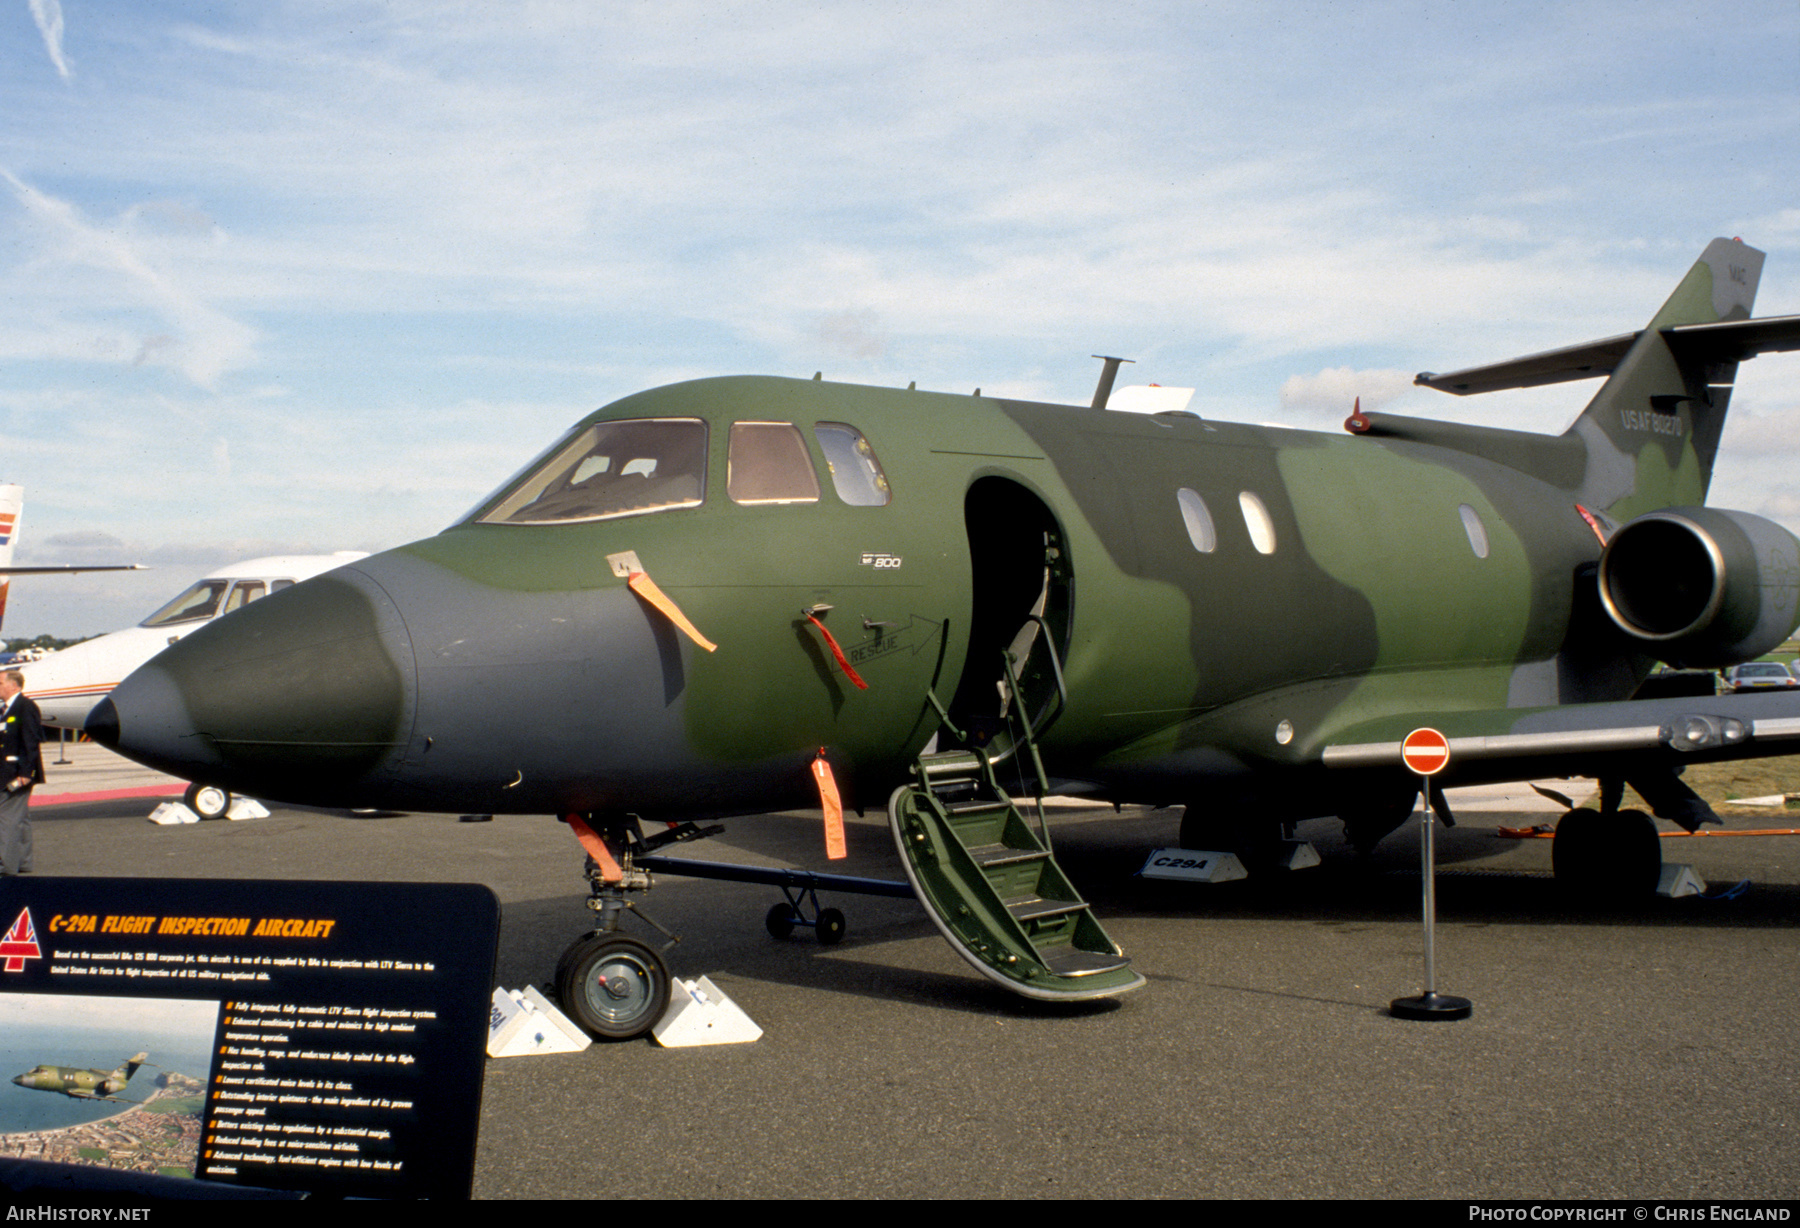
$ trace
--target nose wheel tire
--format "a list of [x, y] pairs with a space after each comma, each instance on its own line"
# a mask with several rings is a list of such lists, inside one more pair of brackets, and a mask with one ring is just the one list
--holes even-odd
[[578, 1025], [600, 1040], [627, 1040], [649, 1032], [667, 1010], [671, 988], [671, 977], [661, 956], [644, 942], [614, 933], [594, 933], [572, 945], [559, 963], [556, 989], [562, 1008]]
[[196, 783], [189, 785], [184, 794], [184, 803], [202, 819], [216, 819], [225, 816], [232, 802], [232, 795], [228, 790], [215, 786]]

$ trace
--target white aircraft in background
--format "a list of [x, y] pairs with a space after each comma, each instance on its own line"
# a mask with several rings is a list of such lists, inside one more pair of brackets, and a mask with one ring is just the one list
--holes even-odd
[[[79, 735], [90, 709], [109, 694], [118, 682], [157, 653], [205, 624], [273, 592], [368, 555], [364, 552], [342, 551], [324, 555], [287, 555], [256, 558], [225, 567], [201, 579], [136, 626], [99, 636], [17, 667], [25, 677], [25, 691], [38, 705], [46, 729], [70, 729]], [[232, 801], [228, 791], [191, 785], [186, 803], [205, 819], [223, 814]]]

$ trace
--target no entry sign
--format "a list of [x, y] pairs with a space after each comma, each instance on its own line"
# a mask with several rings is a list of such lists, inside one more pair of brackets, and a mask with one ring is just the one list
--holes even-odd
[[1448, 740], [1442, 733], [1432, 728], [1427, 727], [1414, 730], [1402, 741], [1402, 757], [1406, 767], [1415, 774], [1426, 777], [1437, 774], [1447, 767], [1450, 759]]

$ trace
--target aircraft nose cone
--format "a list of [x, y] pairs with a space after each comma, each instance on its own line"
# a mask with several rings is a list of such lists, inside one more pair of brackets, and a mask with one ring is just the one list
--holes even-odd
[[411, 729], [413, 685], [412, 648], [403, 620], [384, 590], [369, 576], [348, 566], [271, 595], [192, 633], [127, 677], [90, 715], [87, 729], [96, 740], [143, 764], [189, 779], [291, 801], [319, 804], [361, 804], [382, 764], [402, 749]]
[[107, 747], [116, 749], [119, 737], [119, 723], [117, 711], [109, 697], [101, 700], [90, 712], [83, 727], [90, 738]]

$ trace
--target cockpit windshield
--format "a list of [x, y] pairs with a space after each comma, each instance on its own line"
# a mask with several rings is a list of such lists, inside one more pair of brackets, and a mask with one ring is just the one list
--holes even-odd
[[221, 600], [231, 581], [222, 579], [206, 579], [195, 584], [141, 623], [145, 627], [156, 627], [211, 618], [218, 613]]
[[503, 498], [478, 519], [481, 523], [546, 524], [597, 520], [700, 505], [705, 495], [707, 427], [700, 419], [634, 419], [590, 424], [511, 484]]
[[[291, 586], [295, 582], [290, 579], [260, 579], [235, 581], [214, 578], [200, 581], [139, 624], [145, 627], [156, 627], [210, 619], [222, 611], [228, 613], [263, 597], [267, 593]], [[223, 597], [228, 587], [232, 590], [228, 598]]]

